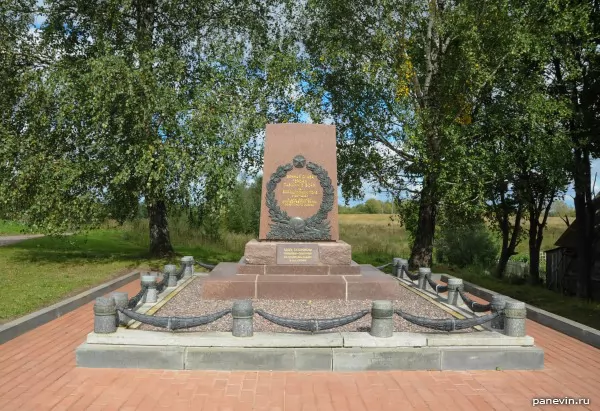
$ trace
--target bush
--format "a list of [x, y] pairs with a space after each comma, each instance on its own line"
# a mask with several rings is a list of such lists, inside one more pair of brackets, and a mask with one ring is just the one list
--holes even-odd
[[258, 236], [259, 229], [262, 185], [262, 177], [259, 177], [249, 186], [239, 181], [235, 188], [225, 211], [225, 227], [229, 232], [241, 234], [251, 234]]
[[510, 261], [518, 262], [529, 263], [529, 254], [516, 254], [518, 255], [511, 256], [509, 260]]
[[463, 268], [469, 266], [475, 266], [485, 268], [493, 266], [496, 262], [499, 250], [499, 248], [492, 235], [483, 222], [477, 222], [459, 225], [447, 224], [441, 227], [440, 234], [436, 242], [436, 258], [438, 262], [449, 264], [458, 267]]
[[404, 226], [409, 236], [410, 249], [414, 241], [415, 235], [417, 231], [419, 216], [419, 203], [418, 199], [404, 199], [397, 204], [397, 211], [399, 218], [400, 226]]

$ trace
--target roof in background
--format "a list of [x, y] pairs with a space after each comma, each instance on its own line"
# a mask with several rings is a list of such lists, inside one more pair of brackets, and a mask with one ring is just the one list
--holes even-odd
[[[554, 244], [559, 247], [570, 248], [575, 249], [577, 242], [577, 231], [579, 226], [577, 218], [558, 239]], [[600, 233], [600, 194], [594, 198], [593, 202], [595, 206], [596, 212], [596, 216], [595, 220], [596, 224], [596, 230]]]

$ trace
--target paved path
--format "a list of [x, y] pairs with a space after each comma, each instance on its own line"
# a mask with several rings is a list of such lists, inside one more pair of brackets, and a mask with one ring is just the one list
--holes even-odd
[[[491, 371], [463, 372], [413, 371], [348, 373], [242, 372], [228, 372], [86, 369], [76, 368], [74, 350], [93, 328], [92, 302], [78, 309], [0, 346], [0, 411], [47, 410], [227, 410], [231, 411], [244, 410], [329, 410], [356, 411], [388, 410], [393, 411], [416, 410], [468, 411], [497, 410], [515, 411], [532, 409], [532, 399], [537, 397], [572, 398], [590, 398], [590, 406], [536, 406], [534, 410], [600, 410], [600, 350], [533, 322], [527, 321], [528, 332], [546, 352], [546, 362], [544, 371]], [[138, 291], [139, 285], [136, 281], [121, 289], [131, 294]]]
[[11, 236], [0, 235], [0, 246], [3, 246], [12, 244], [20, 242], [29, 239], [43, 237], [43, 235], [41, 234], [34, 234], [30, 235], [9, 235]]

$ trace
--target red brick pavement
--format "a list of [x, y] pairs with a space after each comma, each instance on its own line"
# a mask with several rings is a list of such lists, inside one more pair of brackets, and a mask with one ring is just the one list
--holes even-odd
[[[79, 309], [27, 333], [0, 346], [0, 410], [158, 410], [284, 410], [288, 411], [331, 410], [369, 411], [374, 410], [427, 410], [460, 411], [499, 410], [514, 411], [532, 409], [532, 398], [590, 398], [590, 406], [536, 406], [541, 410], [600, 410], [600, 350], [531, 321], [527, 322], [528, 332], [545, 351], [545, 369], [541, 371], [486, 371], [464, 372], [410, 371], [348, 373], [304, 372], [222, 372], [76, 368], [74, 351], [93, 327], [92, 302]], [[135, 281], [121, 289], [132, 294], [140, 287]]]

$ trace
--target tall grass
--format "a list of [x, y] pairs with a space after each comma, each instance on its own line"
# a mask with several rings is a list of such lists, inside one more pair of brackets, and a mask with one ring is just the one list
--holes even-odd
[[[169, 220], [169, 230], [172, 243], [178, 252], [188, 252], [195, 249], [200, 255], [211, 255], [209, 254], [226, 255], [239, 256], [243, 255], [245, 244], [254, 237], [248, 234], [239, 234], [222, 231], [216, 239], [204, 233], [201, 229], [191, 226], [186, 217], [171, 217]], [[147, 219], [139, 219], [124, 224], [121, 228], [123, 239], [136, 244], [146, 249], [149, 249], [149, 228]]]
[[[397, 221], [393, 220], [391, 215], [381, 214], [340, 214], [339, 219], [340, 238], [352, 246], [353, 258], [357, 263], [383, 264], [391, 261], [395, 257], [401, 257], [408, 258], [410, 251], [410, 245], [407, 231]], [[256, 236], [249, 234], [235, 234], [222, 229], [217, 239], [203, 233], [201, 229], [190, 225], [186, 216], [172, 216], [169, 220], [169, 229], [172, 242], [178, 254], [188, 253], [214, 262], [223, 261], [236, 261], [243, 255], [245, 244]], [[133, 243], [144, 249], [149, 249], [148, 219], [139, 219], [128, 223], [117, 229], [121, 232], [123, 240]], [[559, 218], [550, 218], [544, 236], [542, 250], [553, 248], [556, 240], [564, 231], [566, 227]], [[526, 237], [517, 248], [518, 256], [521, 260], [528, 255], [527, 241]], [[109, 224], [106, 228], [116, 228], [114, 222]], [[495, 237], [500, 238], [493, 231]]]
[[[355, 261], [359, 263], [388, 263], [393, 257], [408, 256], [409, 252], [407, 232], [397, 223], [390, 221], [389, 216], [379, 215], [345, 215], [340, 217], [339, 227], [340, 231], [340, 238], [351, 245]], [[169, 219], [169, 230], [172, 242], [178, 253], [191, 252], [209, 259], [216, 260], [217, 256], [224, 257], [228, 255], [233, 259], [239, 259], [243, 254], [246, 243], [256, 236], [249, 234], [237, 234], [222, 230], [216, 239], [203, 233], [201, 229], [191, 226], [185, 216], [181, 217], [174, 216]], [[119, 230], [124, 240], [135, 244], [141, 248], [149, 249], [148, 219], [139, 219], [124, 224]]]
[[408, 233], [397, 221], [393, 221], [391, 215], [381, 214], [339, 214], [339, 221], [340, 239], [349, 243], [352, 247], [352, 254], [353, 260], [360, 264], [365, 264], [382, 265], [390, 262], [393, 257], [404, 257], [408, 258], [410, 251], [408, 237]]

